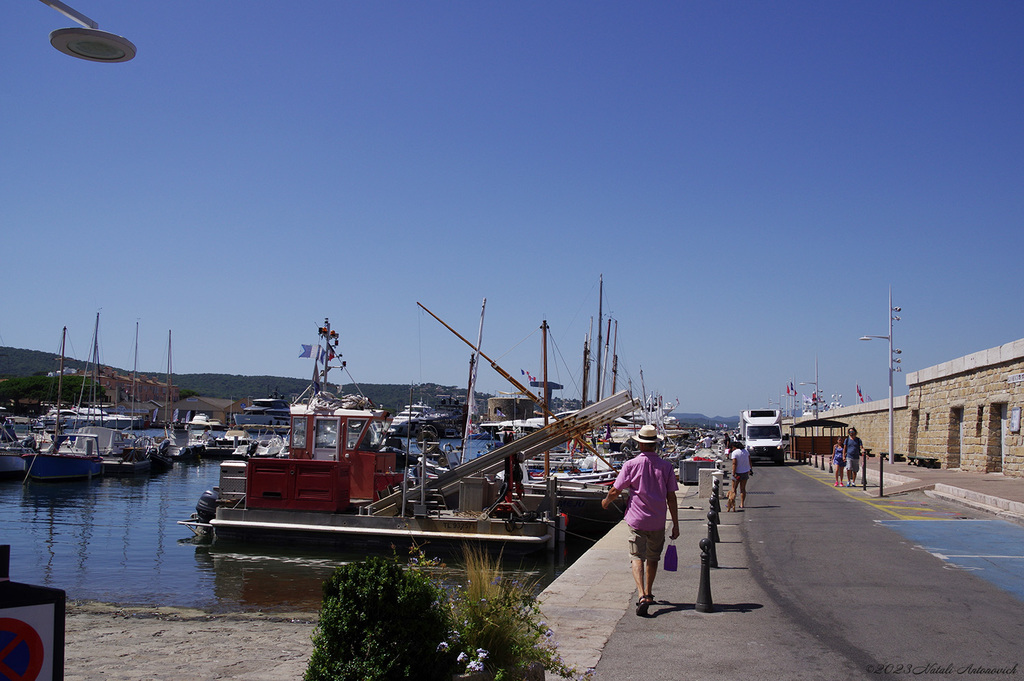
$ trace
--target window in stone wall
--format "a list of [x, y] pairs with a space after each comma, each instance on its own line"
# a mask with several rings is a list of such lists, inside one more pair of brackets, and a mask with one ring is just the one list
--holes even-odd
[[983, 426], [983, 422], [984, 408], [982, 404], [977, 407], [976, 432], [976, 437], [980, 437], [982, 434]]
[[929, 428], [930, 422], [930, 413], [926, 412], [925, 416], [925, 420], [924, 429], [926, 432]]

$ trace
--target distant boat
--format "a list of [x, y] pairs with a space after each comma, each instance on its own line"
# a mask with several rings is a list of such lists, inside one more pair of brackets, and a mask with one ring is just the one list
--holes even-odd
[[234, 415], [234, 422], [236, 426], [250, 426], [254, 425], [271, 426], [288, 426], [290, 422], [290, 405], [287, 400], [277, 397], [253, 399], [251, 404], [243, 408], [243, 413]]
[[0, 429], [0, 479], [9, 478], [23, 478], [25, 470], [25, 461], [22, 455], [34, 453], [35, 438], [31, 436], [19, 441], [13, 425], [5, 422]]

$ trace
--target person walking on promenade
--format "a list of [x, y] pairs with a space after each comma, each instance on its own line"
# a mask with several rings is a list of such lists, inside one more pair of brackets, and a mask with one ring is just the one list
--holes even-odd
[[745, 509], [746, 485], [747, 481], [751, 474], [752, 470], [752, 466], [749, 453], [744, 447], [739, 447], [731, 452], [733, 480], [737, 487], [739, 492], [739, 509]]
[[857, 474], [860, 468], [860, 456], [863, 445], [862, 440], [858, 437], [856, 428], [852, 427], [849, 430], [849, 435], [846, 439], [844, 444], [846, 464], [846, 469], [848, 477], [847, 487], [854, 487]]
[[835, 482], [834, 487], [843, 487], [843, 472], [845, 467], [844, 448], [843, 438], [839, 438], [834, 446], [832, 456], [832, 462], [835, 473]]
[[606, 510], [626, 489], [630, 490], [625, 518], [630, 530], [630, 547], [632, 572], [639, 595], [636, 611], [637, 616], [647, 616], [649, 607], [655, 602], [652, 590], [665, 540], [665, 518], [667, 509], [672, 521], [671, 540], [679, 537], [679, 525], [676, 495], [678, 484], [675, 468], [655, 451], [658, 441], [656, 428], [649, 424], [641, 428], [636, 437], [639, 444], [639, 454], [624, 463], [616, 479], [601, 503]]

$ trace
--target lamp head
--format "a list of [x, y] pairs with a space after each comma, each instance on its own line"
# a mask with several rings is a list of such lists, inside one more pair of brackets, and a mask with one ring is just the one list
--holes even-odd
[[99, 29], [79, 27], [54, 30], [50, 35], [50, 42], [57, 50], [74, 57], [90, 61], [105, 62], [121, 62], [128, 61], [134, 58], [136, 54], [136, 47], [127, 39]]

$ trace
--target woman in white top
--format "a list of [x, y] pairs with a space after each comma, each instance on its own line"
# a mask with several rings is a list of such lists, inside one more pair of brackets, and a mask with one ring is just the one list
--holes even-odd
[[733, 479], [739, 490], [739, 509], [745, 508], [746, 484], [752, 469], [749, 453], [745, 448], [741, 447], [731, 451]]

